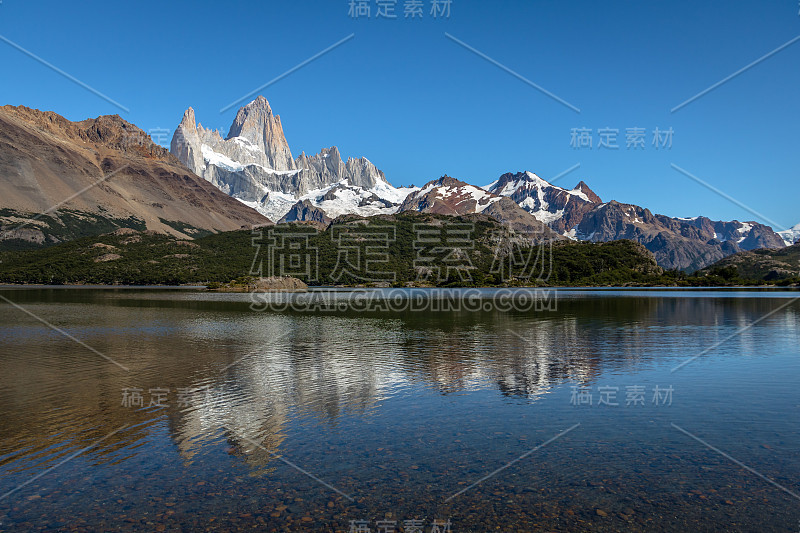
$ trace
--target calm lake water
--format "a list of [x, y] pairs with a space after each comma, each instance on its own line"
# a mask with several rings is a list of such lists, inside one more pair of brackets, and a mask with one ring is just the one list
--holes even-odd
[[434, 305], [436, 291], [362, 292], [375, 302], [386, 296], [392, 305], [364, 309], [347, 290], [276, 296], [269, 306], [253, 306], [250, 295], [162, 289], [24, 289], [0, 289], [0, 530], [181, 530], [346, 531], [353, 525], [380, 532], [381, 519], [397, 523], [396, 532], [414, 520], [435, 531], [434, 520], [450, 521], [450, 531], [800, 531], [800, 336], [800, 292], [715, 290], [557, 290], [540, 306], [497, 305], [497, 291], [470, 292], [471, 306]]

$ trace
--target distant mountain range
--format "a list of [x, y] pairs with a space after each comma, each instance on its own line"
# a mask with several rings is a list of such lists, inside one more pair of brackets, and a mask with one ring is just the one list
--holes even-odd
[[335, 145], [314, 155], [293, 157], [280, 120], [262, 96], [240, 108], [226, 136], [198, 125], [193, 108], [187, 108], [174, 134], [169, 152], [155, 144], [138, 128], [115, 115], [73, 123], [54, 113], [6, 105], [0, 112], [0, 248], [40, 246], [123, 227], [154, 230], [184, 238], [274, 222], [302, 222], [324, 228], [341, 215], [373, 216], [410, 211], [449, 215], [486, 214], [534, 240], [606, 242], [628, 238], [645, 246], [663, 268], [695, 271], [738, 252], [766, 248], [779, 249], [800, 239], [800, 224], [779, 234], [756, 221], [714, 221], [705, 217], [679, 218], [655, 214], [640, 206], [603, 200], [582, 180], [572, 190], [554, 185], [531, 172], [506, 173], [483, 188], [446, 176], [429, 181], [422, 187], [392, 187], [382, 171], [366, 158], [343, 159]]
[[675, 218], [651, 213], [648, 209], [615, 201], [604, 202], [582, 181], [571, 191], [552, 185], [529, 171], [516, 174], [505, 174], [488, 186], [487, 190], [509, 197], [537, 218], [571, 239], [601, 242], [628, 238], [644, 245], [655, 255], [660, 266], [670, 269], [697, 270], [737, 251], [761, 248], [781, 248], [784, 241], [770, 227], [754, 222], [727, 222], [713, 221], [705, 217]]
[[394, 213], [407, 210], [432, 213], [459, 215], [484, 212], [518, 231], [543, 239], [567, 239], [600, 242], [629, 239], [639, 242], [654, 254], [660, 266], [670, 269], [697, 270], [738, 251], [762, 248], [779, 248], [788, 243], [792, 236], [778, 235], [769, 227], [753, 221], [713, 221], [705, 217], [677, 218], [654, 214], [642, 207], [613, 201], [604, 202], [582, 181], [571, 190], [555, 186], [531, 172], [507, 173], [482, 189], [448, 176], [430, 181], [421, 188], [395, 188], [387, 181], [383, 172], [365, 158], [343, 161], [335, 145], [309, 157], [304, 154], [293, 160], [280, 120], [262, 96], [240, 109], [226, 137], [195, 124], [194, 110], [188, 108], [172, 140], [171, 150], [187, 167], [244, 203], [253, 207], [272, 220], [283, 222], [308, 222], [323, 227], [338, 216], [345, 214], [369, 215]]

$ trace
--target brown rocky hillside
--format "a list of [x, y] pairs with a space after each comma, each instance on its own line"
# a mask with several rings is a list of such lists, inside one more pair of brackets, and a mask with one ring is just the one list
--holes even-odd
[[[187, 169], [167, 150], [157, 145], [140, 129], [116, 115], [72, 122], [57, 114], [23, 107], [3, 106], [0, 110], [0, 219], [2, 240], [17, 239], [44, 244], [66, 240], [71, 236], [69, 227], [85, 222], [83, 235], [100, 219], [114, 225], [127, 225], [185, 237], [193, 234], [238, 229], [243, 226], [267, 223], [267, 218], [225, 194]], [[40, 213], [57, 205], [57, 209], [35, 220]], [[26, 222], [26, 226], [17, 232], [13, 230]]]

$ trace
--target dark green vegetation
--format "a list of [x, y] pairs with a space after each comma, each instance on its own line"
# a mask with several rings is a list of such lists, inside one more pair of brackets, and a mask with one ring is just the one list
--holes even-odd
[[213, 232], [208, 230], [202, 229], [180, 221], [170, 221], [159, 217], [160, 222], [180, 232], [195, 238], [211, 235]]
[[725, 258], [700, 272], [705, 275], [721, 277], [730, 282], [743, 282], [751, 280], [759, 280], [767, 283], [779, 285], [787, 285], [800, 284], [800, 243], [780, 249], [761, 249], [741, 252]]
[[98, 235], [113, 231], [119, 228], [129, 228], [142, 231], [146, 229], [145, 221], [135, 217], [121, 218], [69, 209], [62, 209], [56, 212], [45, 214], [27, 213], [5, 208], [0, 210], [0, 251], [17, 250], [32, 250], [91, 235]]
[[627, 240], [604, 243], [573, 242], [533, 245], [483, 214], [458, 217], [416, 213], [403, 213], [392, 216], [363, 217], [343, 216], [322, 232], [308, 225], [290, 224], [207, 235], [190, 242], [162, 234], [121, 229], [109, 234], [86, 237], [37, 250], [0, 252], [0, 283], [77, 284], [215, 284], [255, 276], [287, 275], [299, 278], [310, 285], [365, 285], [402, 286], [410, 283], [423, 286], [608, 285], [701, 285], [766, 284], [764, 280], [744, 280], [725, 271], [708, 271], [690, 276], [679, 272], [664, 272], [644, 246]]
[[[127, 228], [139, 231], [146, 231], [146, 221], [134, 216], [126, 218], [113, 217], [102, 210], [100, 214], [70, 209], [60, 209], [46, 214], [30, 213], [5, 208], [0, 210], [0, 252], [9, 251], [36, 250], [84, 237], [102, 235], [123, 228]], [[211, 234], [211, 231], [198, 228], [186, 223], [159, 218], [162, 223], [178, 231], [196, 238]]]

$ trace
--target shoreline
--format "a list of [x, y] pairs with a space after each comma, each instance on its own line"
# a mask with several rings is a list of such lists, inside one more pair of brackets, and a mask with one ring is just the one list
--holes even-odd
[[317, 286], [309, 286], [307, 290], [277, 290], [259, 291], [210, 289], [205, 285], [122, 285], [100, 284], [60, 284], [56, 285], [36, 284], [0, 284], [0, 290], [21, 289], [72, 289], [105, 290], [117, 289], [132, 290], [172, 290], [193, 291], [213, 293], [245, 293], [252, 292], [299, 293], [317, 291], [333, 291], [352, 292], [357, 291], [432, 290], [501, 290], [627, 290], [749, 290], [768, 291], [772, 290], [783, 291], [800, 290], [800, 286], [796, 285], [781, 286], [773, 285], [700, 286], [652, 285], [633, 286], [629, 285], [599, 285], [583, 286], [579, 285], [502, 286], [448, 287], [421, 286], [409, 287], [374, 287], [333, 285]]

